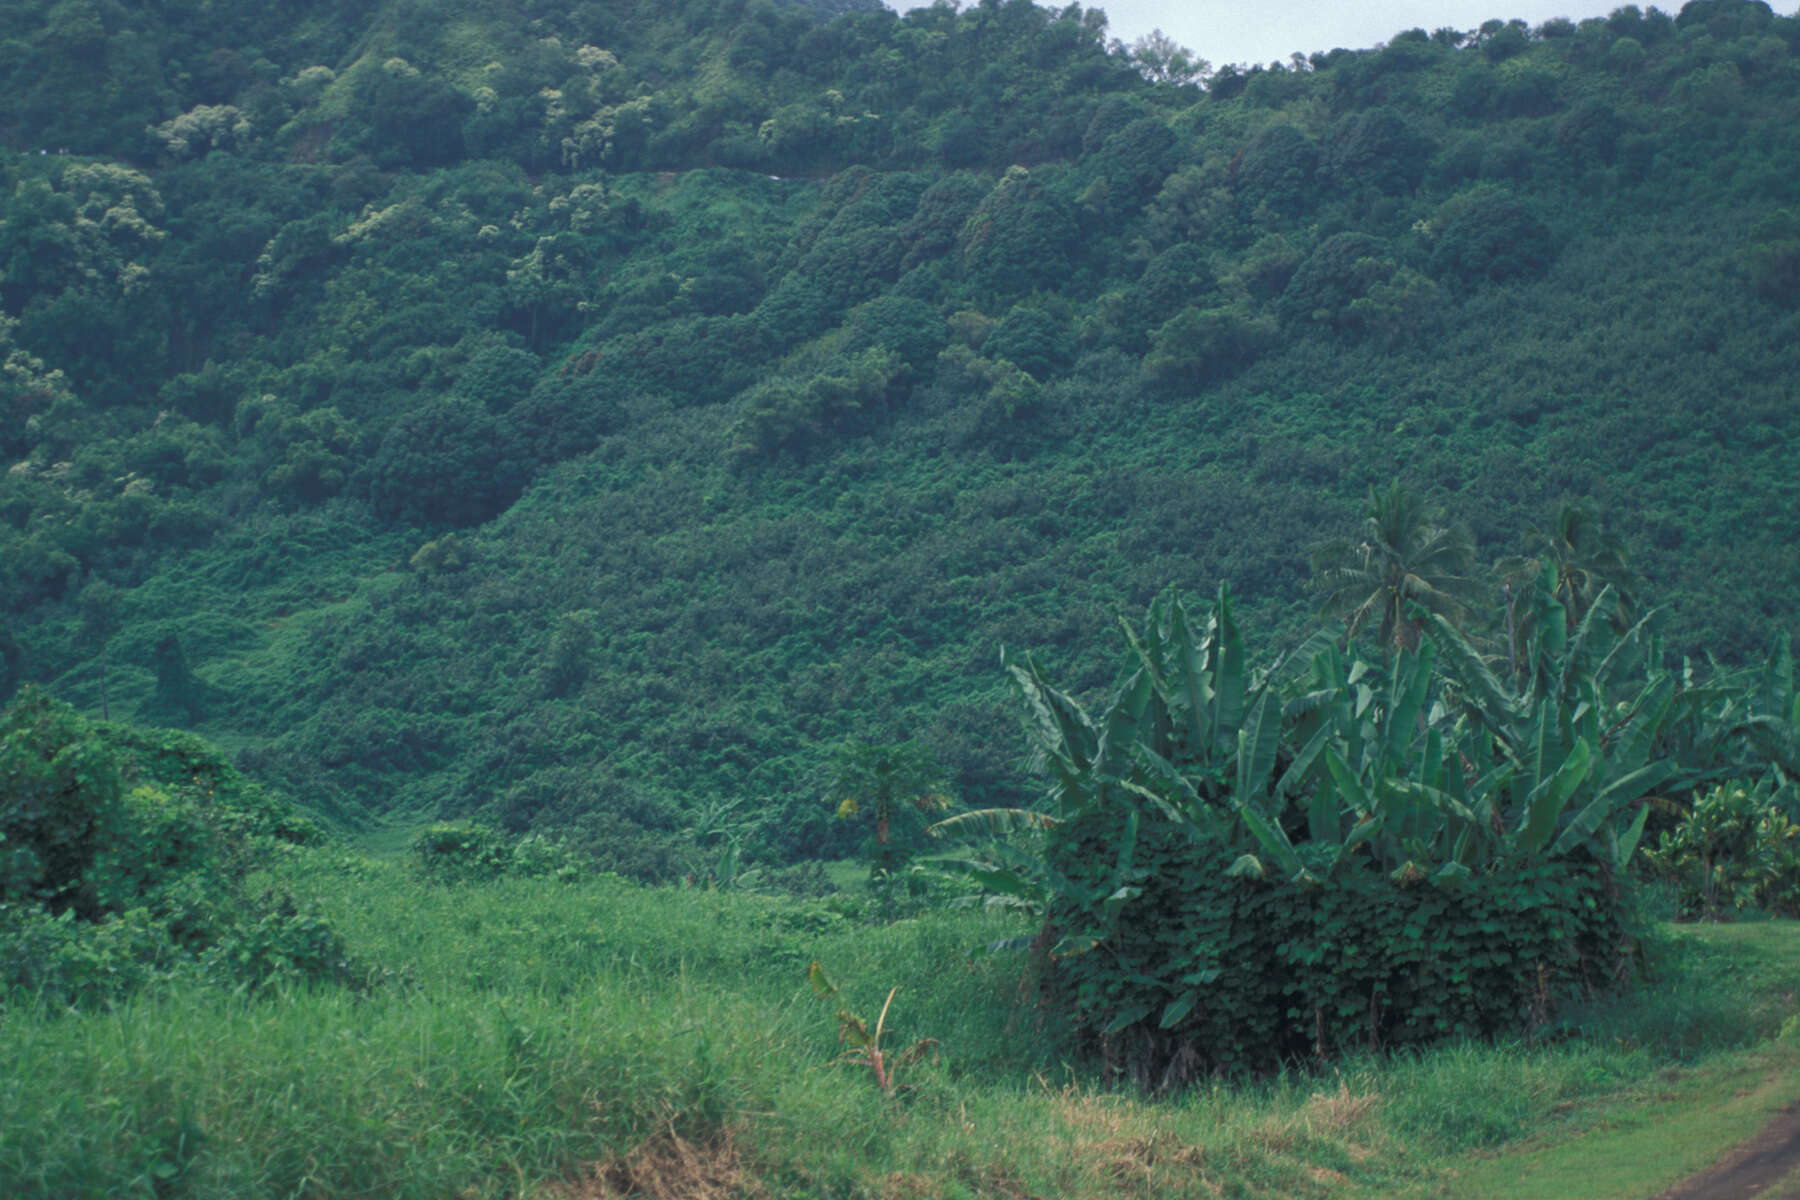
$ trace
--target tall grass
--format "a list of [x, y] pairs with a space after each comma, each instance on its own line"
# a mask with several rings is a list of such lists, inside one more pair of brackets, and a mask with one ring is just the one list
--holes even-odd
[[[1053, 1019], [1019, 998], [1020, 961], [963, 953], [1017, 927], [981, 912], [936, 913], [890, 926], [865, 925], [819, 901], [646, 889], [608, 879], [571, 886], [532, 880], [453, 889], [416, 884], [396, 866], [303, 851], [283, 869], [286, 884], [321, 903], [364, 960], [389, 966], [387, 982], [368, 994], [298, 986], [251, 997], [182, 986], [95, 1013], [65, 1014], [17, 1003], [0, 1016], [0, 1196], [377, 1197], [652, 1195], [908, 1196], [1321, 1195], [1429, 1181], [1449, 1157], [1527, 1136], [1587, 1099], [1644, 1086], [1668, 1065], [1775, 1032], [1800, 984], [1793, 927], [1767, 925], [1672, 941], [1663, 978], [1626, 1007], [1594, 1011], [1557, 1044], [1462, 1045], [1415, 1057], [1354, 1062], [1328, 1074], [1202, 1087], [1163, 1103], [1110, 1089], [1063, 1044]], [[805, 967], [823, 961], [855, 1010], [872, 1016], [890, 987], [900, 987], [889, 1020], [892, 1045], [934, 1036], [943, 1056], [913, 1076], [914, 1088], [889, 1100], [838, 1057], [833, 1013], [806, 988]], [[1676, 1018], [1706, 1012], [1707, 1040]]]

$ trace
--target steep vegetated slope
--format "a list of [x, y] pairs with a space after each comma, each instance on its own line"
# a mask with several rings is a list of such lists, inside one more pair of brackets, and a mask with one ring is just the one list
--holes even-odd
[[74, 0], [13, 5], [0, 18], [0, 137], [6, 142], [0, 338], [0, 694], [35, 679], [85, 708], [198, 727], [307, 804], [346, 816], [396, 810], [483, 814], [515, 828], [579, 823], [628, 870], [734, 800], [768, 855], [846, 846], [818, 795], [827, 748], [848, 735], [931, 743], [971, 803], [1024, 795], [995, 652], [1031, 647], [1079, 689], [1108, 682], [1112, 619], [1167, 586], [1229, 583], [1260, 626], [1292, 636], [1308, 622], [1307, 550], [1348, 527], [1369, 486], [1400, 476], [1463, 520], [1496, 560], [1559, 499], [1588, 498], [1633, 552], [1645, 603], [1667, 603], [1674, 647], [1738, 660], [1793, 625], [1800, 566], [1793, 381], [1800, 376], [1800, 21], [1733, 0], [1584, 21], [1397, 34], [1385, 47], [1182, 82], [1152, 55], [1108, 46], [1100, 14], [1010, 1], [892, 13], [869, 4], [527, 2], [127, 6]]

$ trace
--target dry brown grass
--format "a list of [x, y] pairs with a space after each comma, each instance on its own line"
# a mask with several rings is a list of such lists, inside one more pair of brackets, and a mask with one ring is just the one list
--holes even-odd
[[1129, 1098], [1068, 1088], [1055, 1098], [1054, 1111], [1066, 1131], [1065, 1153], [1082, 1195], [1153, 1195], [1167, 1190], [1175, 1177], [1181, 1178], [1180, 1194], [1191, 1194], [1194, 1184], [1213, 1191], [1205, 1171], [1206, 1149], [1159, 1127], [1157, 1109]]
[[701, 1142], [694, 1143], [671, 1131], [653, 1137], [624, 1157], [610, 1156], [586, 1169], [574, 1180], [550, 1186], [543, 1194], [556, 1200], [621, 1200], [628, 1197], [650, 1200], [725, 1200], [762, 1193], [742, 1162], [730, 1130]]
[[1379, 1097], [1373, 1094], [1352, 1094], [1346, 1084], [1340, 1082], [1338, 1090], [1330, 1093], [1320, 1092], [1310, 1097], [1302, 1109], [1300, 1117], [1309, 1130], [1337, 1134], [1354, 1133], [1365, 1126], [1379, 1103]]

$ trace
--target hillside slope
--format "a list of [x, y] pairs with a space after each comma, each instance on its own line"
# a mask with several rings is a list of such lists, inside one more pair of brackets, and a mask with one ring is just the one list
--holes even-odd
[[586, 821], [596, 838], [647, 847], [736, 800], [771, 855], [846, 846], [818, 798], [828, 748], [847, 736], [925, 739], [972, 803], [1027, 796], [995, 657], [1001, 645], [1038, 650], [1083, 687], [1104, 685], [1114, 621], [1166, 585], [1234, 588], [1265, 638], [1305, 628], [1307, 550], [1350, 526], [1368, 486], [1400, 476], [1470, 525], [1488, 559], [1511, 552], [1556, 499], [1588, 499], [1633, 551], [1645, 601], [1667, 603], [1674, 648], [1733, 661], [1794, 626], [1800, 563], [1793, 380], [1800, 378], [1800, 21], [1732, 0], [1584, 22], [1397, 35], [1386, 47], [1184, 85], [1106, 42], [1099, 14], [999, 2], [892, 13], [851, 5], [426, 3], [240, 9], [206, 3], [139, 11], [85, 1], [13, 6], [0, 33], [4, 197], [0, 409], [0, 689], [39, 679], [78, 704], [199, 727], [308, 804], [332, 812], [477, 811], [515, 827]]

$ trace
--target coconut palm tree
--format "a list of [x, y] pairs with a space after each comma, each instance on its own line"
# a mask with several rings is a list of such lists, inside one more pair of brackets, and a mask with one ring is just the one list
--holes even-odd
[[1434, 612], [1459, 625], [1486, 590], [1475, 574], [1475, 552], [1471, 537], [1462, 526], [1446, 522], [1440, 511], [1397, 481], [1381, 492], [1370, 490], [1359, 535], [1323, 545], [1312, 555], [1313, 589], [1321, 595], [1324, 612], [1346, 619], [1346, 640], [1373, 625], [1384, 654], [1417, 648], [1422, 625], [1418, 612]]
[[1631, 596], [1638, 582], [1629, 568], [1622, 540], [1607, 530], [1593, 509], [1572, 500], [1557, 504], [1546, 527], [1527, 529], [1527, 541], [1536, 548], [1535, 553], [1503, 559], [1496, 565], [1506, 596], [1510, 651], [1515, 660], [1530, 637], [1539, 608], [1534, 602], [1534, 584], [1548, 569], [1552, 572], [1551, 595], [1563, 608], [1567, 631], [1571, 634], [1608, 587], [1617, 606], [1606, 617], [1615, 631], [1621, 633], [1636, 622], [1637, 612]]

